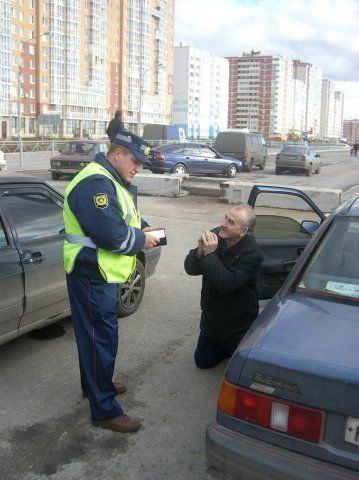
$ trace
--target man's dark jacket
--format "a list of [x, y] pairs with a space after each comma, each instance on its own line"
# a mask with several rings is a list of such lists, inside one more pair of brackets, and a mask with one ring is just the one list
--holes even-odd
[[[256, 282], [260, 265], [263, 260], [263, 255], [253, 235], [249, 233], [234, 246], [228, 248], [225, 241], [220, 238], [216, 252], [197, 258], [197, 249], [191, 250], [185, 260], [185, 270], [190, 275], [203, 275], [201, 298], [201, 304], [202, 314], [200, 327], [208, 337], [224, 346], [235, 347], [242, 338], [258, 314], [258, 297]], [[214, 232], [220, 232], [218, 228]]]
[[122, 121], [121, 121], [119, 117], [114, 117], [109, 123], [108, 128], [107, 126], [106, 132], [110, 140], [110, 142], [113, 142], [114, 138], [115, 138], [117, 133], [120, 131], [124, 130], [124, 125]]

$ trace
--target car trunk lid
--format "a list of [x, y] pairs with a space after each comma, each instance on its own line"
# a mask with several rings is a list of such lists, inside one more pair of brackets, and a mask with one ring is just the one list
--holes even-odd
[[297, 293], [289, 296], [283, 301], [276, 301], [272, 306], [271, 315], [258, 324], [258, 333], [249, 352], [240, 377], [240, 384], [252, 388], [253, 383], [262, 384], [272, 390], [271, 394], [317, 408], [359, 417], [359, 402], [357, 401], [359, 393], [359, 350], [358, 346], [359, 330], [358, 308], [353, 304], [338, 303]]

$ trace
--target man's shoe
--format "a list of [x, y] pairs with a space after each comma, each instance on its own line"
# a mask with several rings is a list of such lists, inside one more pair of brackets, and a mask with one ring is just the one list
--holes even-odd
[[[116, 382], [114, 382], [114, 385], [116, 389], [118, 395], [126, 392], [126, 388], [125, 384]], [[88, 397], [87, 392], [86, 393], [83, 389], [82, 391], [82, 396], [83, 398], [87, 398]]]
[[93, 425], [97, 427], [125, 433], [126, 432], [133, 432], [139, 430], [141, 423], [139, 419], [124, 414], [110, 419], [100, 420], [92, 420]]

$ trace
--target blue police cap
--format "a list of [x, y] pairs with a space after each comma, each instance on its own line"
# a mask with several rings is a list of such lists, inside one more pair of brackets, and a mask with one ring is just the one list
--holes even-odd
[[127, 148], [136, 156], [138, 160], [147, 165], [152, 165], [148, 158], [148, 154], [150, 150], [150, 144], [141, 137], [129, 131], [118, 131], [115, 137], [112, 142]]

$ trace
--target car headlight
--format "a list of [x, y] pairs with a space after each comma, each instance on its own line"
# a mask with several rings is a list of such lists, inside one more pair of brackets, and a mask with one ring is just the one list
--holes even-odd
[[58, 161], [53, 161], [52, 164], [52, 166], [57, 167], [61, 166], [60, 165], [60, 162]]
[[86, 163], [84, 162], [80, 162], [80, 166], [83, 167], [87, 166], [86, 165]]

